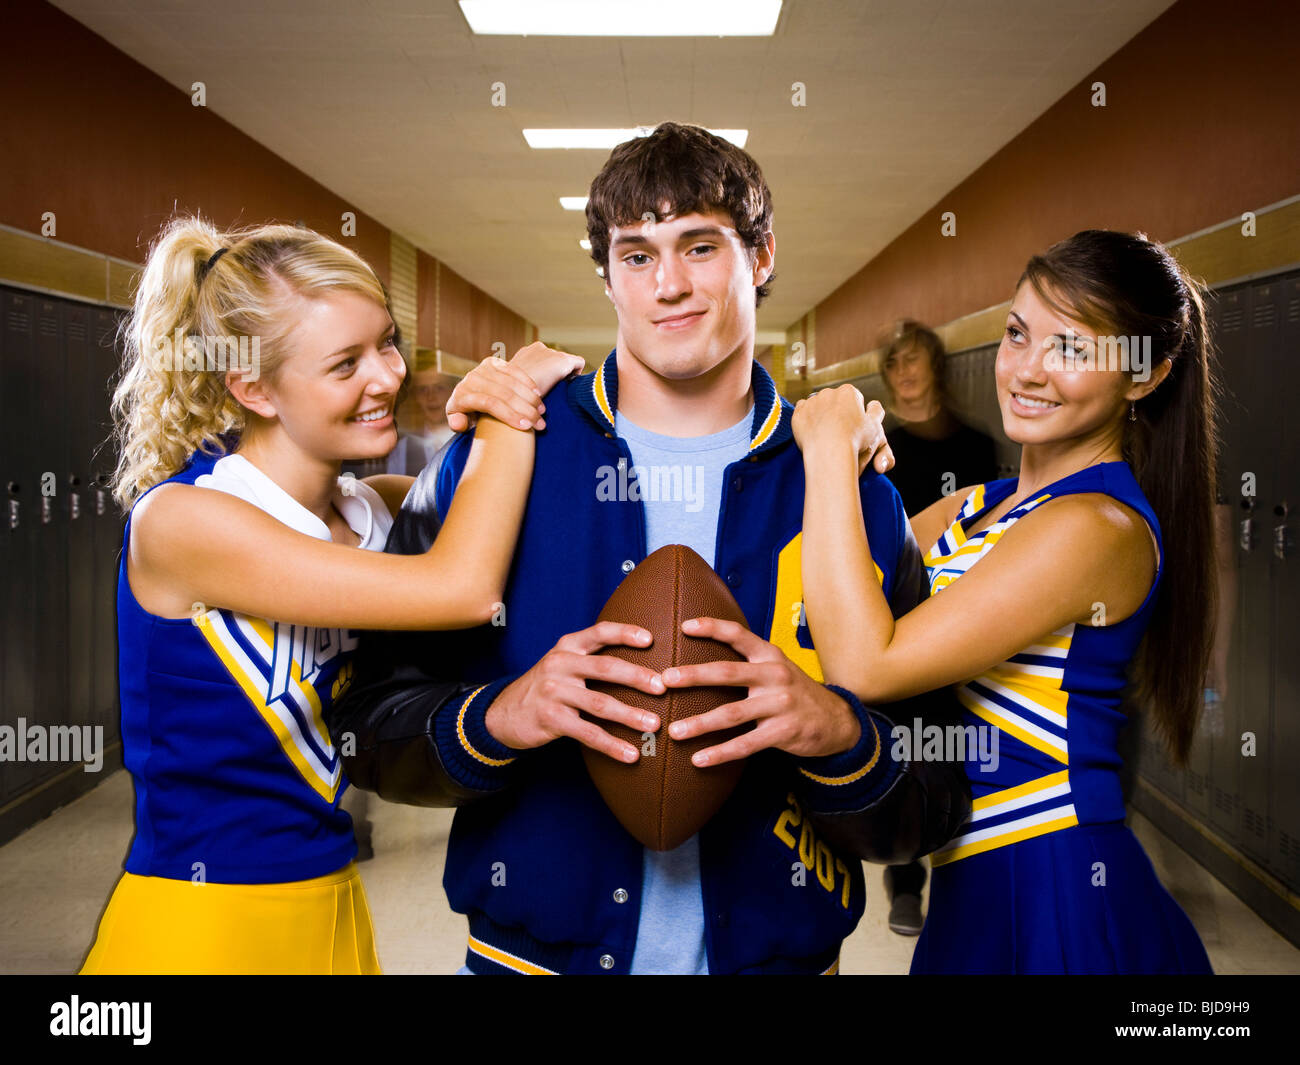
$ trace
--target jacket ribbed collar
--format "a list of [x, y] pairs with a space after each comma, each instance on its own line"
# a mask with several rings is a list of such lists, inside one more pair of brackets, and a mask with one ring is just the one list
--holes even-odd
[[[755, 359], [752, 363], [751, 385], [754, 396], [754, 411], [750, 434], [749, 455], [755, 456], [773, 449], [791, 438], [791, 422], [793, 407], [780, 396], [770, 373]], [[577, 377], [568, 388], [569, 400], [603, 432], [615, 434], [615, 413], [617, 409], [618, 381], [616, 350], [612, 350], [594, 372]]]

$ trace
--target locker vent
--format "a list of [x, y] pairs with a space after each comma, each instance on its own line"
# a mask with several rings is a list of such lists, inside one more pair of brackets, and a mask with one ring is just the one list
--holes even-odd
[[1296, 297], [1288, 300], [1288, 313], [1287, 318], [1290, 323], [1295, 323], [1300, 322], [1300, 297]]
[[28, 314], [24, 311], [16, 311], [11, 309], [7, 317], [7, 325], [9, 332], [26, 333], [30, 327], [30, 322]]
[[1221, 320], [1220, 327], [1223, 332], [1231, 332], [1239, 330], [1242, 326], [1244, 319], [1244, 311], [1240, 308], [1235, 308], [1230, 310], [1225, 310]]
[[1198, 795], [1204, 795], [1206, 788], [1206, 778], [1202, 774], [1189, 770], [1187, 774], [1188, 785], [1192, 793]]
[[1261, 839], [1266, 838], [1267, 832], [1264, 817], [1247, 805], [1243, 813], [1243, 825], [1248, 832]]
[[1267, 328], [1275, 324], [1276, 318], [1276, 305], [1270, 302], [1258, 304], [1253, 308], [1252, 325], [1256, 328]]
[[1215, 784], [1213, 787], [1215, 808], [1220, 811], [1226, 813], [1232, 813], [1234, 809], [1234, 796]]

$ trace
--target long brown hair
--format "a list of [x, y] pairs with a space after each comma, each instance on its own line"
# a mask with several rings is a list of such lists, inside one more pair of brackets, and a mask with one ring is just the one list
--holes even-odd
[[1132, 671], [1141, 704], [1149, 708], [1175, 762], [1185, 766], [1202, 702], [1205, 675], [1212, 644], [1217, 590], [1214, 567], [1215, 462], [1218, 446], [1218, 386], [1202, 288], [1163, 246], [1140, 234], [1087, 229], [1030, 259], [1023, 276], [1049, 306], [1095, 328], [1113, 330], [1119, 335], [1151, 338], [1152, 368], [1167, 359], [1171, 363], [1167, 379], [1135, 405], [1136, 421], [1124, 420], [1123, 451], [1163, 530], [1163, 575], [1146, 635]]

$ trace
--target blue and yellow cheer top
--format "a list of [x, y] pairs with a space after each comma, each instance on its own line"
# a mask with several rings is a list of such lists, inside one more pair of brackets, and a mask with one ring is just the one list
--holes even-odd
[[[350, 818], [339, 804], [347, 783], [321, 714], [351, 679], [350, 657], [358, 639], [354, 631], [288, 624], [195, 604], [192, 618], [170, 619], [149, 614], [135, 599], [126, 574], [131, 523], [127, 521], [118, 579], [119, 668], [124, 762], [134, 781], [136, 831], [124, 868], [137, 875], [222, 883], [277, 883], [315, 878], [343, 868], [357, 853]], [[330, 540], [328, 527], [240, 454], [208, 455], [196, 451], [185, 468], [164, 482], [188, 484], [236, 495], [305, 535]], [[393, 519], [379, 495], [362, 481], [341, 478], [334, 504], [367, 550], [382, 550]], [[195, 528], [195, 537], [220, 536], [221, 530]]]
[[[912, 972], [1021, 973], [1210, 972], [1209, 961], [1190, 921], [1161, 884], [1142, 848], [1126, 825], [1117, 738], [1128, 720], [1122, 704], [1130, 667], [1145, 632], [1164, 569], [1160, 524], [1126, 462], [1107, 462], [1087, 467], [1035, 493], [987, 528], [971, 534], [967, 530], [1017, 489], [1016, 479], [996, 480], [971, 491], [954, 521], [925, 556], [933, 596], [959, 578], [988, 553], [1015, 522], [1052, 499], [1079, 493], [1102, 493], [1131, 508], [1148, 523], [1160, 557], [1155, 578], [1141, 606], [1128, 618], [1109, 624], [1100, 612], [1094, 624], [1068, 623], [956, 688], [967, 729], [997, 730], [980, 743], [965, 742], [973, 811], [959, 835], [932, 854], [931, 908], [913, 959]], [[1063, 560], [1043, 560], [1049, 568]]]

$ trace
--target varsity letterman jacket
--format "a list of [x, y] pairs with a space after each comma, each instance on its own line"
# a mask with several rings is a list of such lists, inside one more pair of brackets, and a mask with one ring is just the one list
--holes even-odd
[[[537, 435], [533, 479], [502, 607], [493, 624], [456, 632], [375, 632], [362, 635], [352, 683], [328, 715], [329, 727], [352, 783], [392, 801], [456, 809], [443, 881], [452, 908], [469, 916], [468, 966], [475, 972], [621, 973], [630, 967], [639, 920], [643, 848], [611, 815], [588, 777], [577, 742], [565, 738], [527, 752], [507, 748], [486, 731], [485, 711], [501, 691], [540, 660], [562, 636], [591, 626], [614, 588], [645, 556], [645, 515], [635, 483], [629, 446], [614, 432], [618, 386], [615, 352], [595, 372], [560, 383], [547, 396], [547, 428]], [[877, 709], [836, 687], [862, 724], [855, 748], [826, 758], [798, 758], [770, 749], [749, 758], [738, 788], [698, 837], [709, 973], [818, 973], [835, 971], [841, 942], [853, 931], [865, 907], [861, 860], [897, 864], [930, 852], [953, 837], [969, 812], [970, 792], [961, 764], [903, 761], [904, 745], [891, 742], [892, 721], [956, 721], [960, 709], [947, 691]], [[800, 549], [805, 470], [791, 431], [792, 408], [757, 361], [752, 372], [754, 407], [749, 453], [725, 470], [714, 563], [754, 631], [777, 646], [819, 683], [823, 675], [802, 612]], [[876, 571], [897, 617], [926, 595], [925, 571], [898, 494], [887, 479], [869, 470], [859, 481], [863, 510]], [[469, 454], [469, 435], [455, 438], [420, 476], [396, 519], [385, 550], [408, 554], [426, 551], [437, 534]]]

